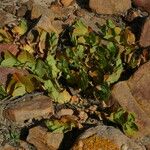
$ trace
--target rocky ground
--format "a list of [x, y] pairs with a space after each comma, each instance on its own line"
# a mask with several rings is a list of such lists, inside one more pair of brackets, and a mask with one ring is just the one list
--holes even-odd
[[[0, 3], [0, 64], [0, 83], [8, 93], [1, 98], [2, 89], [0, 87], [0, 149], [5, 150], [70, 150], [89, 150], [87, 149], [98, 150], [150, 150], [150, 86], [150, 25], [149, 10], [150, 2], [143, 0], [144, 4], [139, 7], [132, 0], [55, 0], [1, 0]], [[88, 32], [93, 33], [100, 34], [100, 26], [107, 24], [108, 20], [112, 20], [116, 26], [115, 31], [119, 32], [119, 36], [127, 37], [127, 41], [125, 45], [118, 44], [119, 49], [130, 46], [134, 52], [127, 52], [124, 64], [130, 62], [132, 67], [125, 66], [118, 79], [118, 71], [114, 73], [112, 78], [117, 77], [114, 83], [107, 73], [103, 78], [108, 78], [107, 82], [110, 82], [111, 93], [106, 101], [100, 101], [95, 97], [88, 97], [73, 87], [63, 84], [62, 101], [56, 101], [43, 90], [32, 90], [23, 94], [18, 96], [17, 94], [23, 90], [10, 94], [12, 89], [9, 86], [10, 75], [15, 75], [15, 79], [29, 74], [32, 71], [21, 66], [17, 68], [9, 64], [13, 63], [12, 59], [7, 61], [8, 67], [2, 60], [6, 51], [11, 53], [11, 55], [18, 57], [20, 50], [26, 43], [29, 45], [37, 45], [34, 47], [41, 58], [44, 58], [46, 46], [43, 43], [42, 30], [43, 34], [55, 32], [60, 38], [58, 49], [63, 49], [69, 45], [62, 46], [63, 40], [69, 39], [69, 33], [66, 37], [65, 33], [71, 29], [70, 35], [75, 31], [70, 28], [75, 21], [80, 19], [88, 28]], [[20, 36], [16, 35], [12, 29], [23, 18], [28, 21], [28, 28], [25, 34]], [[117, 119], [112, 121], [110, 113], [114, 115], [120, 106], [122, 108], [116, 116]], [[138, 127], [138, 131], [133, 136], [129, 135], [131, 129]], [[41, 33], [35, 38], [29, 36], [33, 31]], [[97, 79], [96, 72], [89, 72], [91, 78]], [[129, 128], [128, 124], [124, 123], [124, 119], [129, 119], [128, 123], [132, 123], [133, 128]], [[108, 40], [101, 39], [102, 45], [108, 45]], [[56, 57], [60, 58], [62, 54], [57, 54]], [[135, 118], [129, 112], [135, 113]], [[33, 44], [28, 40], [33, 39]], [[81, 30], [81, 36], [85, 30]], [[24, 81], [30, 86], [30, 82]], [[32, 52], [31, 46], [28, 50]], [[119, 116], [123, 117], [121, 122]], [[110, 29], [115, 29], [111, 25]], [[17, 32], [22, 33], [22, 29]], [[79, 42], [83, 42], [82, 37]], [[12, 82], [12, 87], [16, 84]], [[57, 68], [53, 69], [57, 72]], [[31, 58], [27, 56], [22, 56], [24, 57]], [[19, 80], [24, 80], [24, 77]], [[119, 30], [124, 29], [122, 32]], [[40, 69], [42, 70], [43, 65]], [[133, 123], [135, 121], [136, 125]]]

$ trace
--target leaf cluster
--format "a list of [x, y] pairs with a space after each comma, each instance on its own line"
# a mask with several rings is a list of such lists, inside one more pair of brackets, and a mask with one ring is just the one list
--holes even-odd
[[26, 20], [21, 20], [19, 24], [10, 28], [6, 27], [0, 30], [0, 43], [16, 43], [19, 47], [19, 52], [15, 55], [8, 51], [5, 52], [0, 61], [0, 66], [5, 67], [14, 67], [28, 71], [28, 73], [24, 75], [18, 73], [12, 74], [11, 78], [5, 88], [6, 92], [14, 96], [19, 96], [26, 93], [30, 93], [36, 90], [44, 91], [58, 103], [64, 103], [69, 102], [71, 95], [66, 89], [66, 87], [71, 87], [84, 95], [93, 97], [100, 100], [107, 100], [110, 94], [110, 85], [118, 81], [124, 69], [124, 63], [126, 63], [122, 57], [124, 58], [134, 50], [134, 46], [135, 38], [129, 28], [121, 29], [123, 28], [118, 27], [110, 20], [108, 20], [106, 25], [102, 26], [99, 33], [97, 33], [85, 25], [82, 21], [78, 20], [68, 29], [70, 30], [63, 33], [61, 37], [55, 33], [49, 33], [39, 28], [32, 29], [28, 32], [29, 28]]
[[135, 122], [135, 114], [131, 113], [130, 113], [126, 111], [121, 108], [120, 108], [115, 112], [111, 113], [111, 115], [109, 119], [116, 124], [121, 126], [122, 129], [124, 133], [128, 135], [128, 136], [132, 136], [138, 131], [138, 127]]

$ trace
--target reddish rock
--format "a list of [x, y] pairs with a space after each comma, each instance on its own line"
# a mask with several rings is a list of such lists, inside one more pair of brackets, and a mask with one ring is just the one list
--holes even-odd
[[130, 112], [134, 112], [136, 115], [137, 123], [139, 127], [139, 132], [138, 136], [140, 136], [142, 137], [150, 134], [150, 108], [150, 87], [149, 89], [150, 82], [150, 61], [149, 61], [138, 69], [138, 71], [127, 81], [120, 82], [115, 85], [112, 90], [112, 99], [120, 104], [122, 107]]
[[117, 14], [124, 13], [129, 9], [131, 8], [131, 0], [89, 0], [89, 7], [94, 11], [99, 14]]
[[142, 29], [141, 35], [139, 43], [140, 43], [140, 46], [145, 47], [146, 47], [150, 46], [150, 17], [148, 18], [147, 19]]
[[148, 0], [134, 0], [135, 4], [140, 7], [144, 10], [150, 13], [150, 1]]
[[130, 88], [133, 95], [140, 106], [149, 117], [150, 118], [150, 89], [149, 84], [150, 86], [150, 61], [140, 67], [132, 77], [128, 80], [128, 84]]
[[16, 55], [19, 51], [18, 46], [14, 44], [0, 44], [0, 54], [3, 52], [8, 51], [14, 55]]
[[3, 115], [6, 119], [19, 123], [24, 122], [26, 120], [33, 119], [33, 118], [37, 119], [42, 118], [46, 118], [53, 114], [53, 106], [52, 102], [50, 98], [46, 96], [38, 95], [40, 96], [36, 96], [30, 99], [26, 99], [15, 104], [15, 106], [11, 106], [4, 110]]
[[29, 134], [27, 138], [27, 141], [32, 144], [38, 149], [36, 150], [57, 150], [59, 147], [61, 143], [63, 138], [63, 134], [61, 133], [53, 133], [46, 131], [48, 130], [42, 127], [38, 126], [33, 128], [32, 127], [29, 131]]

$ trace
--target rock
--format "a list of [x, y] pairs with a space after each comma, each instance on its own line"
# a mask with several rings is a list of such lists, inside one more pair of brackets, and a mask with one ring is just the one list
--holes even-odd
[[145, 47], [146, 47], [150, 46], [150, 17], [148, 18], [147, 18], [145, 23], [142, 29], [141, 35], [139, 43], [140, 43], [140, 46]]
[[63, 29], [62, 30], [62, 26], [63, 22], [60, 20], [58, 20], [56, 19], [61, 17], [61, 16], [52, 10], [47, 8], [47, 7], [37, 5], [33, 5], [32, 13], [31, 14], [31, 18], [33, 19], [41, 17], [39, 21], [36, 26], [38, 28], [40, 28], [46, 30], [48, 32], [55, 32], [59, 34]]
[[67, 7], [67, 6], [71, 5], [71, 3], [75, 0], [60, 0], [60, 1], [62, 5]]
[[[19, 142], [20, 148], [22, 148], [24, 150], [30, 150], [29, 145], [27, 142], [20, 140]], [[19, 150], [20, 150], [20, 149], [19, 148]]]
[[150, 81], [150, 61], [149, 61], [138, 69], [135, 73], [128, 81], [124, 81], [120, 82], [115, 85], [114, 86], [112, 90], [112, 100], [113, 100], [119, 103], [122, 107], [130, 112], [134, 112], [136, 115], [137, 122], [139, 129], [138, 137], [143, 137], [147, 135], [150, 135], [150, 109], [149, 111], [150, 105], [150, 87], [149, 89]]
[[16, 0], [0, 0], [0, 8], [3, 9], [4, 9], [8, 6], [14, 6], [14, 5], [16, 2]]
[[102, 26], [102, 25], [106, 24], [106, 19], [107, 21], [106, 17], [105, 19], [100, 17], [96, 17], [94, 13], [90, 13], [86, 10], [82, 9], [80, 9], [75, 12], [77, 16], [77, 19], [81, 19], [85, 25], [89, 26], [90, 27], [95, 31], [99, 32], [99, 29], [97, 25], [95, 24], [98, 24]]
[[39, 16], [47, 15], [45, 16], [50, 16], [50, 13], [53, 20], [54, 19], [56, 15], [54, 15], [52, 11], [45, 6], [42, 6], [35, 4], [34, 3], [32, 8], [31, 15], [31, 19], [35, 19], [41, 17]]
[[0, 27], [12, 22], [15, 22], [16, 20], [15, 16], [5, 11], [1, 10], [0, 11], [0, 15], [1, 13], [0, 18]]
[[34, 0], [27, 0], [29, 1], [25, 1], [21, 2], [21, 3], [18, 9], [17, 10], [17, 16], [22, 17], [27, 13], [25, 12], [28, 12], [32, 10], [34, 4]]
[[145, 136], [145, 137], [139, 140], [146, 148], [146, 150], [150, 150], [150, 134], [149, 136]]
[[22, 17], [25, 15], [28, 10], [28, 7], [26, 5], [22, 5], [17, 11], [17, 16]]
[[63, 30], [62, 26], [63, 22], [59, 20], [56, 20], [52, 21], [46, 16], [42, 16], [40, 20], [37, 24], [35, 28], [39, 28], [44, 30], [50, 33], [50, 32], [54, 32], [58, 34], [62, 32]]
[[[16, 55], [19, 51], [18, 46], [15, 44], [10, 44], [0, 43], [0, 55], [1, 55], [2, 52], [8, 51], [14, 55]], [[1, 57], [2, 56], [0, 56], [0, 57]]]
[[150, 1], [148, 0], [134, 0], [134, 3], [138, 6], [142, 8], [144, 10], [150, 13]]
[[4, 10], [5, 11], [11, 14], [14, 14], [15, 16], [16, 10], [16, 6], [14, 5], [9, 5], [5, 7]]
[[99, 14], [117, 14], [124, 13], [129, 9], [131, 8], [131, 0], [106, 0], [108, 1], [104, 0], [89, 0], [89, 7], [94, 11]]
[[6, 145], [2, 147], [0, 147], [0, 150], [16, 150], [16, 148], [8, 144], [4, 144]]
[[128, 83], [130, 87], [131, 91], [133, 95], [136, 99], [136, 100], [140, 106], [149, 117], [150, 117], [150, 88], [149, 89], [150, 81], [150, 61], [146, 63], [139, 68], [135, 73], [128, 81]]
[[58, 117], [67, 116], [72, 116], [74, 112], [72, 109], [62, 109], [57, 113]]
[[53, 133], [46, 131], [48, 130], [42, 127], [38, 126], [33, 128], [32, 127], [29, 131], [29, 134], [27, 138], [27, 141], [32, 144], [38, 149], [36, 150], [57, 150], [59, 147], [61, 143], [63, 138], [63, 134], [61, 133]]
[[53, 106], [52, 102], [50, 98], [46, 96], [38, 95], [40, 96], [36, 96], [30, 99], [31, 98], [26, 99], [22, 101], [20, 101], [14, 105], [10, 106], [4, 110], [3, 115], [5, 118], [11, 121], [13, 121], [17, 123], [19, 123], [35, 118], [33, 119], [46, 118], [51, 117], [49, 116], [53, 114]]
[[145, 150], [144, 146], [142, 146], [138, 143], [131, 139], [125, 136], [120, 130], [110, 126], [99, 125], [99, 126], [92, 128], [89, 129], [84, 132], [79, 138], [75, 144], [72, 148], [71, 150], [85, 150], [89, 149], [96, 150], [102, 149], [103, 150], [118, 150], [122, 149], [127, 150], [125, 149], [136, 150]]
[[51, 3], [55, 1], [56, 0], [33, 0], [34, 3], [40, 6], [46, 6], [46, 7], [50, 6]]

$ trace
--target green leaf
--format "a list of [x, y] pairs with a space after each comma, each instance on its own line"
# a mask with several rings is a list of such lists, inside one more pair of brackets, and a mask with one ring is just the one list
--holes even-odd
[[0, 86], [0, 100], [7, 96], [7, 94], [3, 86], [1, 84]]
[[94, 46], [98, 45], [100, 43], [100, 39], [96, 34], [92, 32], [91, 34], [90, 32], [88, 36], [85, 36], [86, 42], [88, 44], [93, 47]]
[[115, 118], [113, 118], [114, 122], [115, 122], [122, 125], [125, 123], [126, 123], [126, 118], [125, 120], [126, 115], [125, 117], [125, 111], [122, 109], [118, 109], [116, 113], [115, 112], [113, 117]]
[[52, 32], [50, 35], [49, 40], [48, 38], [50, 48], [49, 46], [49, 49], [50, 53], [53, 54], [56, 52], [56, 49], [58, 45], [58, 38], [56, 34], [57, 33]]
[[54, 120], [50, 121], [48, 120], [44, 123], [46, 123], [46, 125], [51, 132], [58, 133], [65, 133], [72, 130], [72, 128], [76, 127], [76, 124], [72, 121], [64, 120], [66, 121], [60, 120]]
[[86, 88], [87, 88], [89, 83], [89, 79], [87, 73], [85, 71], [81, 70], [80, 73], [80, 79], [79, 86], [82, 90], [86, 90]]
[[82, 59], [84, 56], [84, 46], [80, 45], [79, 44], [76, 48], [76, 50], [74, 54], [75, 54], [75, 56]]
[[49, 71], [48, 72], [48, 67], [47, 67], [45, 62], [40, 59], [37, 59], [35, 67], [34, 73], [40, 77], [41, 78], [45, 76], [43, 75], [46, 75]]
[[107, 19], [107, 25], [109, 28], [113, 28], [112, 29], [116, 27], [113, 21], [109, 19], [108, 21]]
[[98, 98], [102, 100], [108, 100], [110, 96], [110, 89], [107, 83], [104, 82], [104, 83], [99, 86], [95, 87], [97, 88], [97, 92], [95, 93]]
[[111, 84], [117, 81], [118, 81], [118, 80], [120, 77], [123, 71], [123, 66], [122, 61], [119, 57], [116, 61], [116, 66], [115, 66], [112, 74], [110, 75], [109, 76], [106, 81], [108, 84]]
[[126, 111], [121, 108], [120, 108], [115, 112], [111, 113], [110, 120], [117, 124], [121, 126], [124, 133], [129, 136], [133, 136], [138, 130], [138, 126], [134, 123], [135, 121], [135, 115], [134, 117], [133, 113], [130, 113]]
[[123, 125], [123, 130], [126, 135], [130, 136], [134, 136], [138, 130], [138, 127], [135, 123], [131, 122], [132, 123], [127, 123]]
[[107, 45], [107, 49], [108, 49], [111, 57], [114, 57], [117, 51], [115, 44], [113, 42], [109, 42]]
[[19, 64], [19, 63], [16, 57], [8, 51], [6, 51], [4, 55], [4, 59], [1, 63], [1, 66], [6, 67], [12, 67]]
[[57, 67], [57, 62], [55, 58], [53, 57], [55, 56], [49, 55], [48, 54], [46, 61], [47, 59], [47, 62], [50, 68], [52, 78], [54, 79], [57, 78], [58, 74], [60, 73], [60, 71]]
[[51, 80], [45, 80], [44, 83], [44, 89], [48, 91], [50, 96], [51, 96], [56, 102], [59, 96], [59, 92], [52, 82]]

